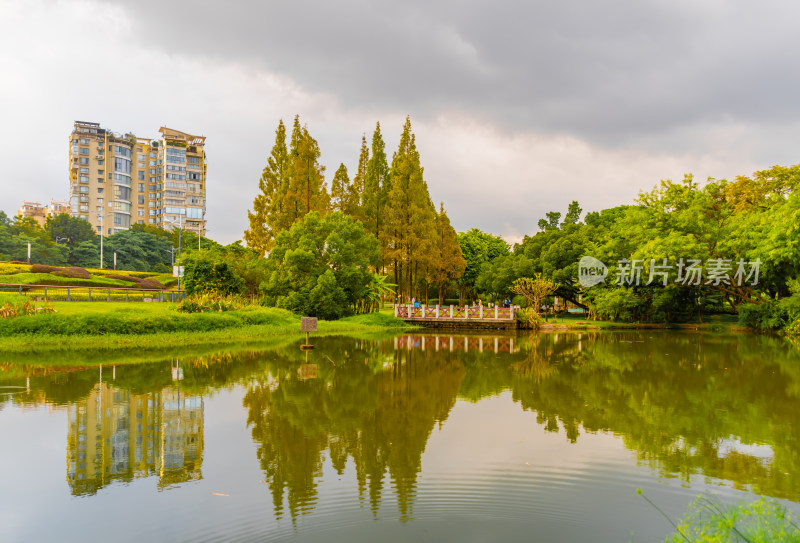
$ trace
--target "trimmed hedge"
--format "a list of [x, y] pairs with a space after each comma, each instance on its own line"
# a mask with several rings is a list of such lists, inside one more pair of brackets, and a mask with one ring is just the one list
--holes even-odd
[[30, 270], [33, 273], [49, 273], [56, 276], [74, 278], [91, 279], [91, 274], [83, 268], [77, 267], [60, 267], [38, 264], [32, 264]]
[[203, 332], [246, 325], [295, 325], [300, 320], [288, 311], [272, 309], [258, 309], [218, 313], [201, 313], [183, 314], [179, 313], [161, 314], [119, 313], [95, 314], [50, 314], [10, 319], [0, 319], [0, 337], [43, 334], [62, 335], [104, 335], [108, 334], [141, 335], [168, 332]]
[[128, 282], [102, 277], [93, 277], [89, 279], [65, 277], [61, 277], [48, 273], [19, 273], [11, 275], [0, 275], [0, 283], [11, 284], [61, 286], [87, 286], [110, 287], [127, 287], [136, 286], [136, 284]]

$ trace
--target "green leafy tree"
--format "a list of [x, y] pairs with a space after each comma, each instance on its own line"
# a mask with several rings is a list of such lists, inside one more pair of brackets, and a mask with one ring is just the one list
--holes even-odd
[[241, 295], [245, 289], [244, 280], [236, 274], [225, 261], [215, 260], [211, 255], [198, 253], [192, 258], [188, 259], [185, 263], [184, 286], [188, 295], [199, 294], [214, 294], [223, 296]]
[[113, 253], [117, 253], [117, 269], [140, 271], [153, 271], [158, 264], [171, 265], [171, 253], [172, 241], [166, 237], [159, 237], [147, 231], [136, 229], [130, 229], [121, 231], [107, 237], [104, 243], [104, 266], [113, 266]]
[[96, 233], [89, 222], [64, 213], [57, 215], [51, 215], [47, 217], [44, 228], [53, 242], [62, 243], [68, 248], [69, 254], [69, 263], [73, 263], [72, 256], [72, 252], [81, 242], [93, 240], [97, 237]]
[[569, 204], [567, 213], [566, 213], [562, 227], [569, 224], [578, 224], [582, 210], [579, 205], [578, 201], [573, 201]]
[[551, 212], [546, 213], [546, 219], [541, 219], [537, 222], [540, 229], [546, 231], [558, 229], [561, 216], [561, 212]]
[[270, 277], [261, 285], [268, 304], [288, 309], [302, 314], [330, 319], [335, 319], [354, 313], [359, 300], [365, 299], [379, 255], [378, 241], [373, 237], [366, 234], [361, 223], [339, 211], [323, 216], [318, 212], [312, 212], [278, 236], [275, 247], [268, 257]]
[[465, 304], [467, 297], [475, 297], [475, 284], [483, 265], [499, 257], [509, 255], [509, 246], [501, 237], [483, 232], [476, 227], [468, 231], [458, 234], [458, 240], [463, 257], [466, 262], [466, 268], [459, 280], [459, 293], [460, 303]]

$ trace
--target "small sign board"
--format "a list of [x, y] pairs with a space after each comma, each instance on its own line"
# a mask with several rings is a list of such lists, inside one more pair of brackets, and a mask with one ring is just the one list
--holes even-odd
[[301, 317], [301, 332], [317, 332], [317, 317]]
[[173, 277], [183, 277], [184, 275], [184, 266], [173, 266]]

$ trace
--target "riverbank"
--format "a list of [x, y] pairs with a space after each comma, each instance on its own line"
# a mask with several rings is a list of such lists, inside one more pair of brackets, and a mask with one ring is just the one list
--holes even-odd
[[[579, 315], [551, 317], [542, 321], [538, 329], [540, 331], [588, 331], [611, 330], [681, 330], [723, 332], [752, 332], [752, 330], [738, 325], [736, 316], [730, 315], [710, 315], [702, 322], [676, 323], [650, 323], [588, 320], [585, 316]], [[520, 326], [519, 330], [533, 330], [530, 328]]]
[[[98, 303], [64, 302], [50, 304], [56, 313], [41, 314], [0, 319], [0, 351], [38, 353], [63, 349], [83, 349], [141, 347], [157, 345], [184, 346], [231, 342], [253, 341], [273, 336], [300, 336], [300, 317], [282, 309], [256, 307], [235, 311], [200, 313], [180, 313], [170, 304], [142, 303]], [[319, 321], [317, 335], [372, 332], [414, 328], [386, 313], [372, 313], [342, 319], [337, 321]]]

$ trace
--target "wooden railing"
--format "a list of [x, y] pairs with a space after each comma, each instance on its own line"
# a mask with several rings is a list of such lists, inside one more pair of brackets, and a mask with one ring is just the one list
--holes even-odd
[[133, 302], [174, 302], [182, 300], [185, 296], [185, 290], [167, 290], [114, 287], [62, 286], [46, 285], [0, 284], [0, 292], [17, 293], [40, 298], [45, 301], [106, 302], [116, 301]]
[[406, 319], [442, 319], [481, 320], [514, 320], [516, 307], [481, 306], [442, 306], [438, 305], [434, 306], [424, 306], [416, 307], [410, 304], [399, 304], [394, 306], [394, 313], [395, 317]]

